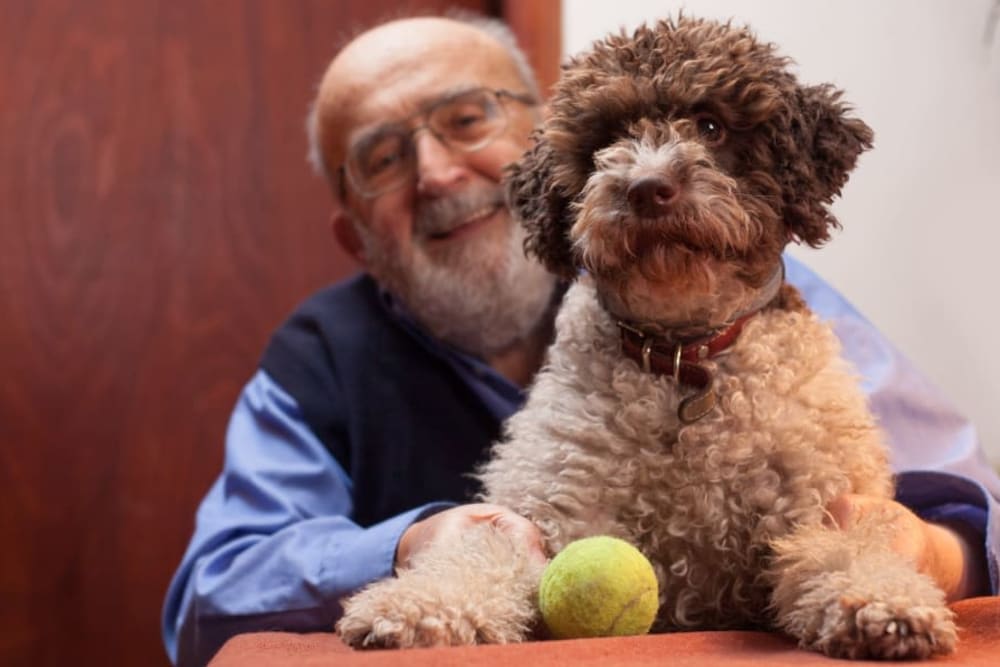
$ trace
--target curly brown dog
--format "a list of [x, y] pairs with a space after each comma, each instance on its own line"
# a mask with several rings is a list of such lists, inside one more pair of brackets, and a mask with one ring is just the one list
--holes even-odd
[[[802, 86], [788, 69], [789, 62], [743, 28], [684, 17], [609, 38], [567, 64], [535, 146], [511, 171], [508, 188], [512, 206], [528, 229], [527, 247], [555, 272], [574, 280], [557, 319], [555, 342], [524, 409], [511, 419], [490, 463], [481, 472], [486, 501], [509, 506], [538, 525], [551, 554], [578, 538], [602, 533], [627, 539], [649, 556], [659, 579], [661, 607], [656, 629], [774, 627], [789, 633], [803, 645], [838, 657], [921, 658], [952, 649], [957, 639], [951, 613], [935, 583], [890, 551], [882, 528], [885, 516], [871, 516], [845, 531], [829, 527], [824, 507], [844, 492], [891, 497], [893, 487], [883, 440], [834, 336], [783, 280], [781, 252], [792, 239], [819, 246], [837, 224], [828, 207], [873, 136], [866, 124], [849, 116], [831, 86]], [[432, 546], [396, 578], [375, 584], [349, 600], [337, 629], [351, 644], [388, 646], [521, 641], [534, 628], [539, 568], [496, 532], [485, 528], [466, 536], [464, 543]]]

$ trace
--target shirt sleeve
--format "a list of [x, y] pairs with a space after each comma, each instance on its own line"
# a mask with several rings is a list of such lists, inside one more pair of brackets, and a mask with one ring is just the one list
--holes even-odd
[[444, 503], [427, 504], [364, 529], [352, 521], [352, 482], [339, 464], [307, 426], [294, 399], [263, 371], [259, 371], [245, 388], [235, 408], [227, 431], [224, 470], [198, 509], [194, 535], [169, 588], [163, 612], [163, 637], [170, 658], [177, 665], [200, 665], [206, 663], [227, 638], [242, 632], [266, 630], [314, 631], [331, 629], [341, 613], [340, 599], [370, 582], [391, 575], [399, 536], [411, 523], [451, 505]]
[[786, 254], [786, 274], [789, 281], [799, 288], [811, 308], [822, 318], [830, 323], [842, 344], [844, 356], [857, 368], [872, 409], [887, 436], [897, 477], [897, 500], [925, 519], [933, 521], [961, 521], [982, 536], [992, 593], [997, 594], [1000, 587], [998, 564], [1000, 551], [1000, 481], [986, 459], [974, 427], [937, 388], [840, 294], [801, 263]]

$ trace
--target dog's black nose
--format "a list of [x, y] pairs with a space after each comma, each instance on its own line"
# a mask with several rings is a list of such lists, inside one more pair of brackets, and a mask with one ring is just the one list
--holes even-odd
[[666, 213], [671, 203], [677, 197], [678, 191], [675, 185], [663, 178], [654, 176], [641, 178], [631, 183], [627, 190], [627, 198], [630, 206], [637, 216], [651, 218], [658, 217]]

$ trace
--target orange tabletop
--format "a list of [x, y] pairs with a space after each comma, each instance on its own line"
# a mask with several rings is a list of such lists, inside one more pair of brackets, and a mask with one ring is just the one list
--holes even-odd
[[[797, 648], [792, 640], [777, 634], [743, 631], [677, 633], [632, 637], [530, 642], [521, 644], [471, 647], [354, 651], [340, 642], [336, 635], [325, 633], [302, 634], [269, 632], [240, 635], [229, 640], [211, 662], [211, 667], [234, 667], [385, 666], [483, 667], [492, 666], [532, 667], [537, 665], [559, 667], [587, 667], [600, 665], [734, 666], [815, 665], [890, 664], [883, 662], [833, 660]], [[1000, 667], [1000, 597], [981, 597], [953, 604], [960, 631], [959, 647], [955, 653], [932, 660], [929, 664], [952, 664], [989, 667]]]

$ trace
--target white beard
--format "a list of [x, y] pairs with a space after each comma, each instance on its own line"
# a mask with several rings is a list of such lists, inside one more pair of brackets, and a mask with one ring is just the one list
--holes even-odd
[[430, 255], [419, 238], [415, 236], [411, 256], [401, 257], [397, 244], [378, 241], [363, 224], [355, 224], [362, 238], [369, 271], [378, 282], [400, 300], [414, 317], [436, 337], [461, 349], [485, 359], [528, 337], [539, 325], [552, 303], [556, 280], [541, 264], [525, 256], [523, 249], [524, 231], [521, 226], [506, 220], [489, 222], [495, 229], [479, 231], [476, 237], [435, 258]]

